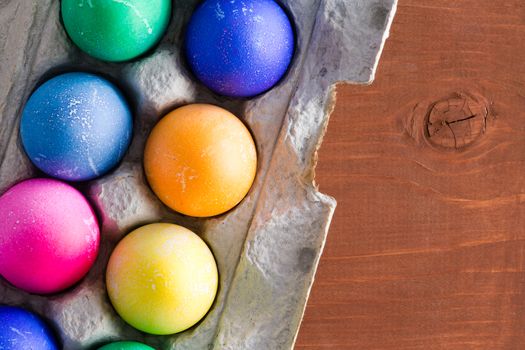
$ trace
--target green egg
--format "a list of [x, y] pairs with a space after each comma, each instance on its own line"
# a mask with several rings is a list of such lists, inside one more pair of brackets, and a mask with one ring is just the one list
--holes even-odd
[[162, 37], [168, 25], [171, 14], [171, 0], [62, 0], [61, 8], [63, 21], [66, 31], [74, 43], [81, 49], [93, 57], [106, 61], [118, 62], [125, 61], [138, 57], [153, 47]]
[[124, 341], [120, 342], [117, 342], [109, 344], [106, 345], [98, 349], [101, 350], [156, 350], [153, 348], [148, 346], [141, 343], [128, 341]]

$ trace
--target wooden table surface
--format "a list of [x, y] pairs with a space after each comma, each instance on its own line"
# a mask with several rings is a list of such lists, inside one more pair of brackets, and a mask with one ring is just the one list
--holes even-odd
[[319, 156], [317, 179], [321, 190], [337, 198], [338, 206], [296, 346], [296, 350], [333, 349], [425, 349], [467, 350], [472, 349], [525, 349], [525, 35], [525, 1], [519, 0], [400, 0], [398, 12], [373, 86], [339, 86], [337, 105]]

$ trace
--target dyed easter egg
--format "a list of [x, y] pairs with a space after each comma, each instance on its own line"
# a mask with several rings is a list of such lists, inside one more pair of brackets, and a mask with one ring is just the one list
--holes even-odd
[[185, 49], [187, 60], [191, 69], [199, 80], [216, 93], [232, 97], [250, 97], [261, 93], [273, 87], [285, 74], [290, 64], [294, 51], [294, 32], [287, 14], [274, 0], [206, 0], [196, 10], [191, 19], [186, 32]]
[[88, 271], [96, 259], [99, 245], [99, 229], [94, 212], [82, 194], [72, 187], [60, 181], [49, 179], [30, 179], [15, 185], [0, 197], [0, 275], [15, 286], [30, 293], [47, 294], [62, 291], [79, 281]]
[[155, 349], [144, 344], [136, 342], [123, 341], [121, 342], [117, 342], [106, 345], [98, 349], [101, 350], [153, 350]]
[[121, 92], [110, 82], [96, 75], [85, 73], [67, 73], [58, 76], [44, 83], [30, 97], [23, 111], [20, 127], [22, 145], [33, 164], [48, 175], [68, 181], [81, 181], [93, 179], [106, 173], [118, 164], [124, 155], [132, 138], [132, 114]]
[[51, 330], [37, 315], [18, 307], [4, 306], [0, 306], [0, 349], [5, 350], [27, 350], [31, 349], [46, 350], [58, 350], [59, 347]]
[[208, 246], [194, 233], [180, 226], [160, 223], [144, 226], [130, 233], [118, 244], [110, 258], [107, 269], [106, 280], [109, 297], [118, 314], [130, 325], [144, 332], [159, 335], [173, 334], [187, 329], [197, 323], [207, 312], [214, 301], [218, 284], [218, 274], [215, 260]]
[[163, 118], [155, 127], [150, 135], [145, 148], [144, 163], [147, 178], [154, 192], [167, 206], [183, 214], [199, 217], [214, 216], [225, 212], [236, 206], [247, 194], [254, 180], [257, 166], [257, 158], [256, 149], [251, 134], [241, 121], [231, 113], [217, 106], [201, 104], [193, 104], [176, 109]]
[[62, 0], [61, 10], [63, 21], [66, 31], [74, 43], [82, 50], [93, 57], [103, 60], [116, 62], [129, 60], [141, 55], [150, 49], [161, 39], [168, 25], [171, 14], [171, 0]]

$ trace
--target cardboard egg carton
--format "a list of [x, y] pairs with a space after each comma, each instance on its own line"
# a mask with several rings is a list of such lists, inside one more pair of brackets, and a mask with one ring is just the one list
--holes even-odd
[[[59, 73], [78, 70], [103, 74], [125, 91], [134, 111], [134, 139], [124, 161], [110, 174], [92, 182], [75, 184], [91, 201], [100, 219], [102, 243], [98, 259], [88, 276], [70, 290], [51, 296], [29, 295], [0, 280], [0, 303], [24, 306], [46, 317], [57, 331], [64, 349], [93, 349], [112, 340], [139, 340], [159, 349], [275, 350], [293, 347], [336, 202], [331, 198], [318, 192], [314, 183], [316, 154], [325, 131], [334, 101], [334, 84], [340, 81], [366, 85], [372, 82], [377, 64], [395, 12], [397, 0], [282, 0], [296, 27], [297, 39], [296, 52], [290, 71], [274, 89], [253, 99], [235, 100], [214, 95], [197, 81], [189, 71], [181, 53], [184, 29], [198, 0], [175, 0], [171, 23], [164, 38], [153, 51], [134, 61], [120, 64], [100, 62], [81, 53], [67, 37], [60, 20], [60, 2], [55, 0], [24, 1], [0, 0], [0, 189], [0, 194], [20, 180], [41, 175], [29, 162], [20, 145], [18, 130], [19, 120], [24, 103], [38, 84]], [[182, 216], [168, 209], [154, 195], [145, 181], [142, 164], [143, 148], [148, 134], [159, 119], [174, 107], [196, 102], [217, 104], [231, 111], [245, 121], [255, 137], [259, 159], [257, 178], [249, 194], [239, 206], [224, 215], [208, 219], [199, 219]], [[188, 331], [170, 336], [150, 336], [133, 329], [116, 314], [107, 297], [104, 280], [105, 268], [112, 249], [125, 234], [141, 225], [161, 221], [182, 225], [198, 233], [214, 251], [220, 274], [220, 287], [215, 303], [206, 318]]]

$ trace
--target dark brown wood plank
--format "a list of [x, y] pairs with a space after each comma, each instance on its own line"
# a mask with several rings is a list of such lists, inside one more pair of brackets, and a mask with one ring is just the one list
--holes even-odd
[[[333, 349], [451, 349], [525, 349], [525, 3], [521, 0], [400, 0], [397, 16], [378, 71], [377, 79], [371, 87], [339, 86], [337, 104], [321, 152], [316, 176], [322, 191], [334, 196], [339, 203], [297, 343], [296, 350]], [[429, 112], [436, 102], [434, 113]]]

